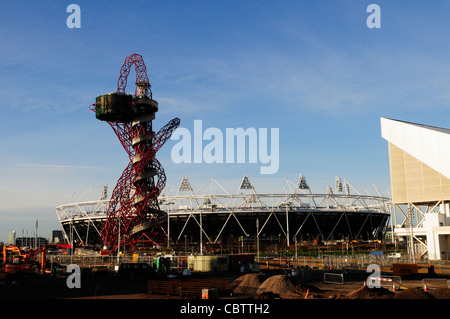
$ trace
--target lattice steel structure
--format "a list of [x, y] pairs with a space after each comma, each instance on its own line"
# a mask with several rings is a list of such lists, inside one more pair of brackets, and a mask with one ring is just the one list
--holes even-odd
[[[176, 117], [163, 127], [155, 134], [152, 127], [152, 122], [158, 109], [158, 103], [152, 97], [151, 87], [144, 62], [141, 55], [133, 54], [126, 58], [122, 66], [117, 85], [117, 92], [97, 96], [95, 104], [91, 105], [91, 110], [95, 111], [97, 119], [105, 121], [111, 126], [128, 155], [130, 162], [123, 172], [114, 189], [109, 204], [106, 221], [102, 224], [101, 235], [104, 246], [112, 247], [117, 245], [119, 232], [123, 241], [132, 241], [143, 240], [157, 243], [163, 240], [166, 232], [160, 226], [158, 221], [162, 216], [162, 212], [159, 207], [158, 198], [166, 183], [166, 177], [162, 166], [155, 156], [157, 152], [170, 137], [172, 133], [180, 124], [180, 120]], [[134, 95], [126, 94], [127, 79], [133, 65], [135, 67], [136, 77], [136, 87]]]
[[[236, 238], [240, 236], [251, 240], [260, 235], [282, 237], [287, 246], [302, 238], [304, 241], [316, 239], [324, 242], [344, 239], [349, 240], [369, 240], [380, 239], [390, 216], [390, 199], [382, 196], [351, 194], [351, 189], [358, 191], [346, 180], [343, 187], [340, 179], [336, 179], [335, 191], [329, 186], [326, 193], [318, 194], [312, 193], [302, 174], [296, 184], [285, 178], [282, 182], [284, 191], [266, 194], [257, 192], [247, 175], [244, 175], [237, 194], [228, 193], [216, 180], [211, 179], [208, 186], [201, 187], [199, 192], [194, 192], [188, 180], [184, 178], [176, 195], [160, 196], [160, 207], [169, 213], [170, 220], [167, 228], [173, 243], [183, 242], [186, 234], [193, 240], [213, 244], [226, 243], [230, 236]], [[201, 192], [215, 187], [221, 192]]]
[[[342, 188], [338, 182], [334, 190], [329, 186], [327, 193], [313, 194], [302, 175], [297, 184], [285, 178], [273, 193], [257, 193], [248, 176], [244, 176], [236, 194], [230, 193], [213, 178], [195, 193], [187, 177], [183, 178], [176, 195], [160, 195], [159, 200], [160, 208], [168, 213], [161, 220], [172, 245], [183, 244], [187, 241], [191, 244], [224, 244], [231, 239], [241, 237], [247, 240], [254, 240], [258, 235], [260, 238], [279, 237], [288, 245], [292, 245], [295, 241], [318, 239], [325, 242], [344, 239], [351, 240], [367, 240], [380, 239], [389, 220], [391, 209], [390, 199], [382, 196], [363, 195], [354, 190], [355, 194], [350, 193], [353, 188], [347, 181]], [[93, 245], [99, 242], [100, 232], [97, 232], [97, 240], [94, 234], [102, 223], [106, 222], [106, 212], [102, 214], [100, 209], [96, 208], [91, 201], [82, 201], [57, 207], [58, 220], [67, 234], [72, 227], [77, 228], [75, 242]]]

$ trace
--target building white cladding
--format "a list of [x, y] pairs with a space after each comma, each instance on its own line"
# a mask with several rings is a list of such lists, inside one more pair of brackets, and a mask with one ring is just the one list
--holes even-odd
[[441, 128], [383, 118], [381, 118], [381, 127], [382, 137], [394, 145], [400, 148], [412, 156], [448, 178], [450, 178], [450, 167], [448, 160], [450, 157], [450, 130]]
[[[450, 255], [450, 211], [449, 207], [450, 199], [450, 130], [446, 129], [389, 119], [381, 118], [381, 136], [388, 141], [391, 185], [392, 193], [392, 202], [394, 209], [394, 221], [395, 227], [394, 232], [395, 236], [405, 237], [409, 242], [409, 253], [412, 258], [426, 257], [430, 260], [436, 260], [447, 259]], [[401, 223], [397, 223], [397, 215], [405, 217]]]

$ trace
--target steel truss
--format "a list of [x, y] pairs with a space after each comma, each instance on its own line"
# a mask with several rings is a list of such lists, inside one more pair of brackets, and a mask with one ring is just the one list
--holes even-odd
[[[389, 198], [380, 196], [327, 192], [326, 194], [312, 194], [309, 188], [301, 189], [285, 177], [275, 192], [270, 194], [260, 194], [256, 192], [246, 175], [236, 194], [230, 193], [213, 178], [195, 193], [185, 176], [176, 195], [160, 195], [159, 200], [159, 207], [168, 214], [159, 219], [171, 241], [166, 244], [184, 243], [187, 237], [201, 243], [219, 243], [223, 238], [231, 235], [235, 237], [242, 236], [246, 238], [257, 237], [267, 234], [281, 234], [287, 245], [297, 241], [308, 233], [325, 242], [344, 236], [349, 240], [359, 239], [363, 236], [369, 239], [377, 238], [382, 235], [391, 210]], [[107, 219], [107, 211], [108, 201], [83, 201], [56, 207], [58, 218], [64, 230], [75, 228], [76, 241], [91, 245], [101, 242], [101, 226]], [[70, 237], [66, 230], [66, 239]], [[279, 192], [281, 185], [284, 191]]]
[[[174, 242], [183, 241], [183, 235], [194, 232], [190, 224], [194, 224], [200, 232], [200, 240], [204, 237], [208, 243], [214, 244], [219, 243], [220, 239], [231, 221], [235, 222], [240, 233], [235, 235], [248, 237], [254, 235], [259, 236], [266, 231], [270, 224], [277, 226], [282, 233], [288, 245], [300, 235], [306, 224], [312, 223], [319, 238], [324, 241], [332, 240], [339, 226], [341, 233], [343, 226], [350, 240], [359, 238], [362, 234], [363, 229], [372, 229], [372, 238], [379, 238], [389, 218], [390, 206], [390, 199], [385, 197], [368, 195], [333, 194], [331, 191], [326, 194], [315, 194], [301, 190], [293, 183], [285, 178], [284, 182], [289, 186], [289, 192], [268, 194], [258, 194], [252, 186], [247, 188], [251, 191], [246, 194], [229, 194], [216, 180], [212, 179], [208, 183], [217, 185], [219, 190], [226, 191], [222, 194], [195, 194], [191, 188], [184, 187], [188, 178], [184, 177], [180, 188], [191, 193], [184, 195], [164, 196], [160, 197], [161, 208], [169, 213], [168, 232]], [[221, 222], [215, 234], [208, 230], [212, 221]], [[174, 223], [179, 223], [183, 219], [182, 226], [175, 235], [171, 235]], [[256, 229], [251, 217], [256, 217], [261, 226]], [[359, 225], [352, 225], [356, 219], [358, 214]], [[248, 177], [244, 176], [243, 183], [248, 181]], [[212, 189], [204, 185], [204, 189]]]
[[[408, 250], [408, 256], [411, 262], [414, 262], [417, 258], [421, 258], [428, 253], [428, 248], [425, 229], [423, 228], [423, 224], [428, 214], [439, 213], [441, 205], [447, 203], [443, 200], [434, 201], [419, 203], [413, 203], [413, 202], [401, 204], [393, 204], [393, 217], [394, 221], [393, 240], [397, 237], [405, 237], [406, 239]], [[399, 223], [398, 216], [403, 218]]]
[[[106, 219], [107, 212], [110, 202], [105, 196], [98, 200], [92, 200], [92, 187], [87, 192], [83, 194], [77, 202], [56, 207], [56, 214], [66, 241], [70, 243], [73, 242], [75, 246], [100, 244], [101, 240], [101, 236], [100, 231]], [[91, 194], [90, 199], [84, 199], [89, 193]]]

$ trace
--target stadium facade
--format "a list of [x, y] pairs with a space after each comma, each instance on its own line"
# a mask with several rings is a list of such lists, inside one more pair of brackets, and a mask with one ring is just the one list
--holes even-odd
[[[372, 240], [381, 238], [390, 217], [390, 199], [382, 196], [362, 195], [347, 181], [335, 177], [335, 188], [328, 186], [327, 192], [315, 194], [311, 192], [304, 176], [300, 175], [296, 184], [285, 177], [277, 188], [284, 191], [269, 193], [258, 193], [247, 175], [244, 175], [235, 194], [229, 192], [213, 178], [197, 191], [192, 188], [188, 178], [184, 177], [175, 195], [164, 195], [159, 197], [160, 208], [167, 214], [164, 226], [168, 239], [166, 246], [175, 247], [188, 243], [201, 249], [208, 245], [216, 245], [224, 248], [237, 243], [253, 243], [257, 240], [263, 242], [276, 242], [280, 245], [290, 246], [299, 241], [309, 241]], [[107, 189], [103, 188], [101, 198], [97, 200], [78, 201], [56, 207], [56, 213], [65, 237], [69, 243], [73, 241], [74, 245], [102, 247], [100, 231], [106, 219], [106, 214], [110, 202], [107, 198]]]

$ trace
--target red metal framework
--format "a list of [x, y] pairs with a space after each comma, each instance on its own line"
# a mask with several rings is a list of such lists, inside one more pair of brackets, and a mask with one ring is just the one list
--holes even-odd
[[118, 181], [113, 191], [107, 213], [107, 217], [101, 231], [104, 246], [113, 247], [117, 245], [120, 232], [120, 241], [132, 243], [141, 240], [158, 244], [165, 239], [165, 231], [161, 224], [163, 213], [159, 207], [158, 198], [166, 183], [166, 176], [162, 165], [155, 157], [156, 153], [170, 137], [173, 131], [179, 126], [180, 122], [179, 118], [174, 118], [155, 134], [152, 129], [152, 121], [157, 110], [157, 102], [153, 100], [145, 65], [141, 55], [133, 54], [126, 58], [121, 70], [116, 92], [124, 94], [130, 69], [134, 64], [136, 73], [136, 90], [129, 107], [136, 111], [136, 115], [129, 120], [121, 121], [107, 121], [116, 134], [129, 157], [130, 161]]
[[[141, 55], [136, 54], [132, 54], [126, 58], [121, 69], [120, 75], [118, 81], [117, 88], [117, 92], [121, 93], [125, 93], [125, 91], [127, 84], [127, 79], [130, 72], [132, 66], [135, 65], [136, 79], [136, 83], [147, 83], [149, 88], [150, 87], [145, 64], [143, 60]], [[136, 86], [135, 96], [139, 96], [139, 86]], [[152, 94], [150, 90], [149, 92], [150, 98], [152, 98]]]

